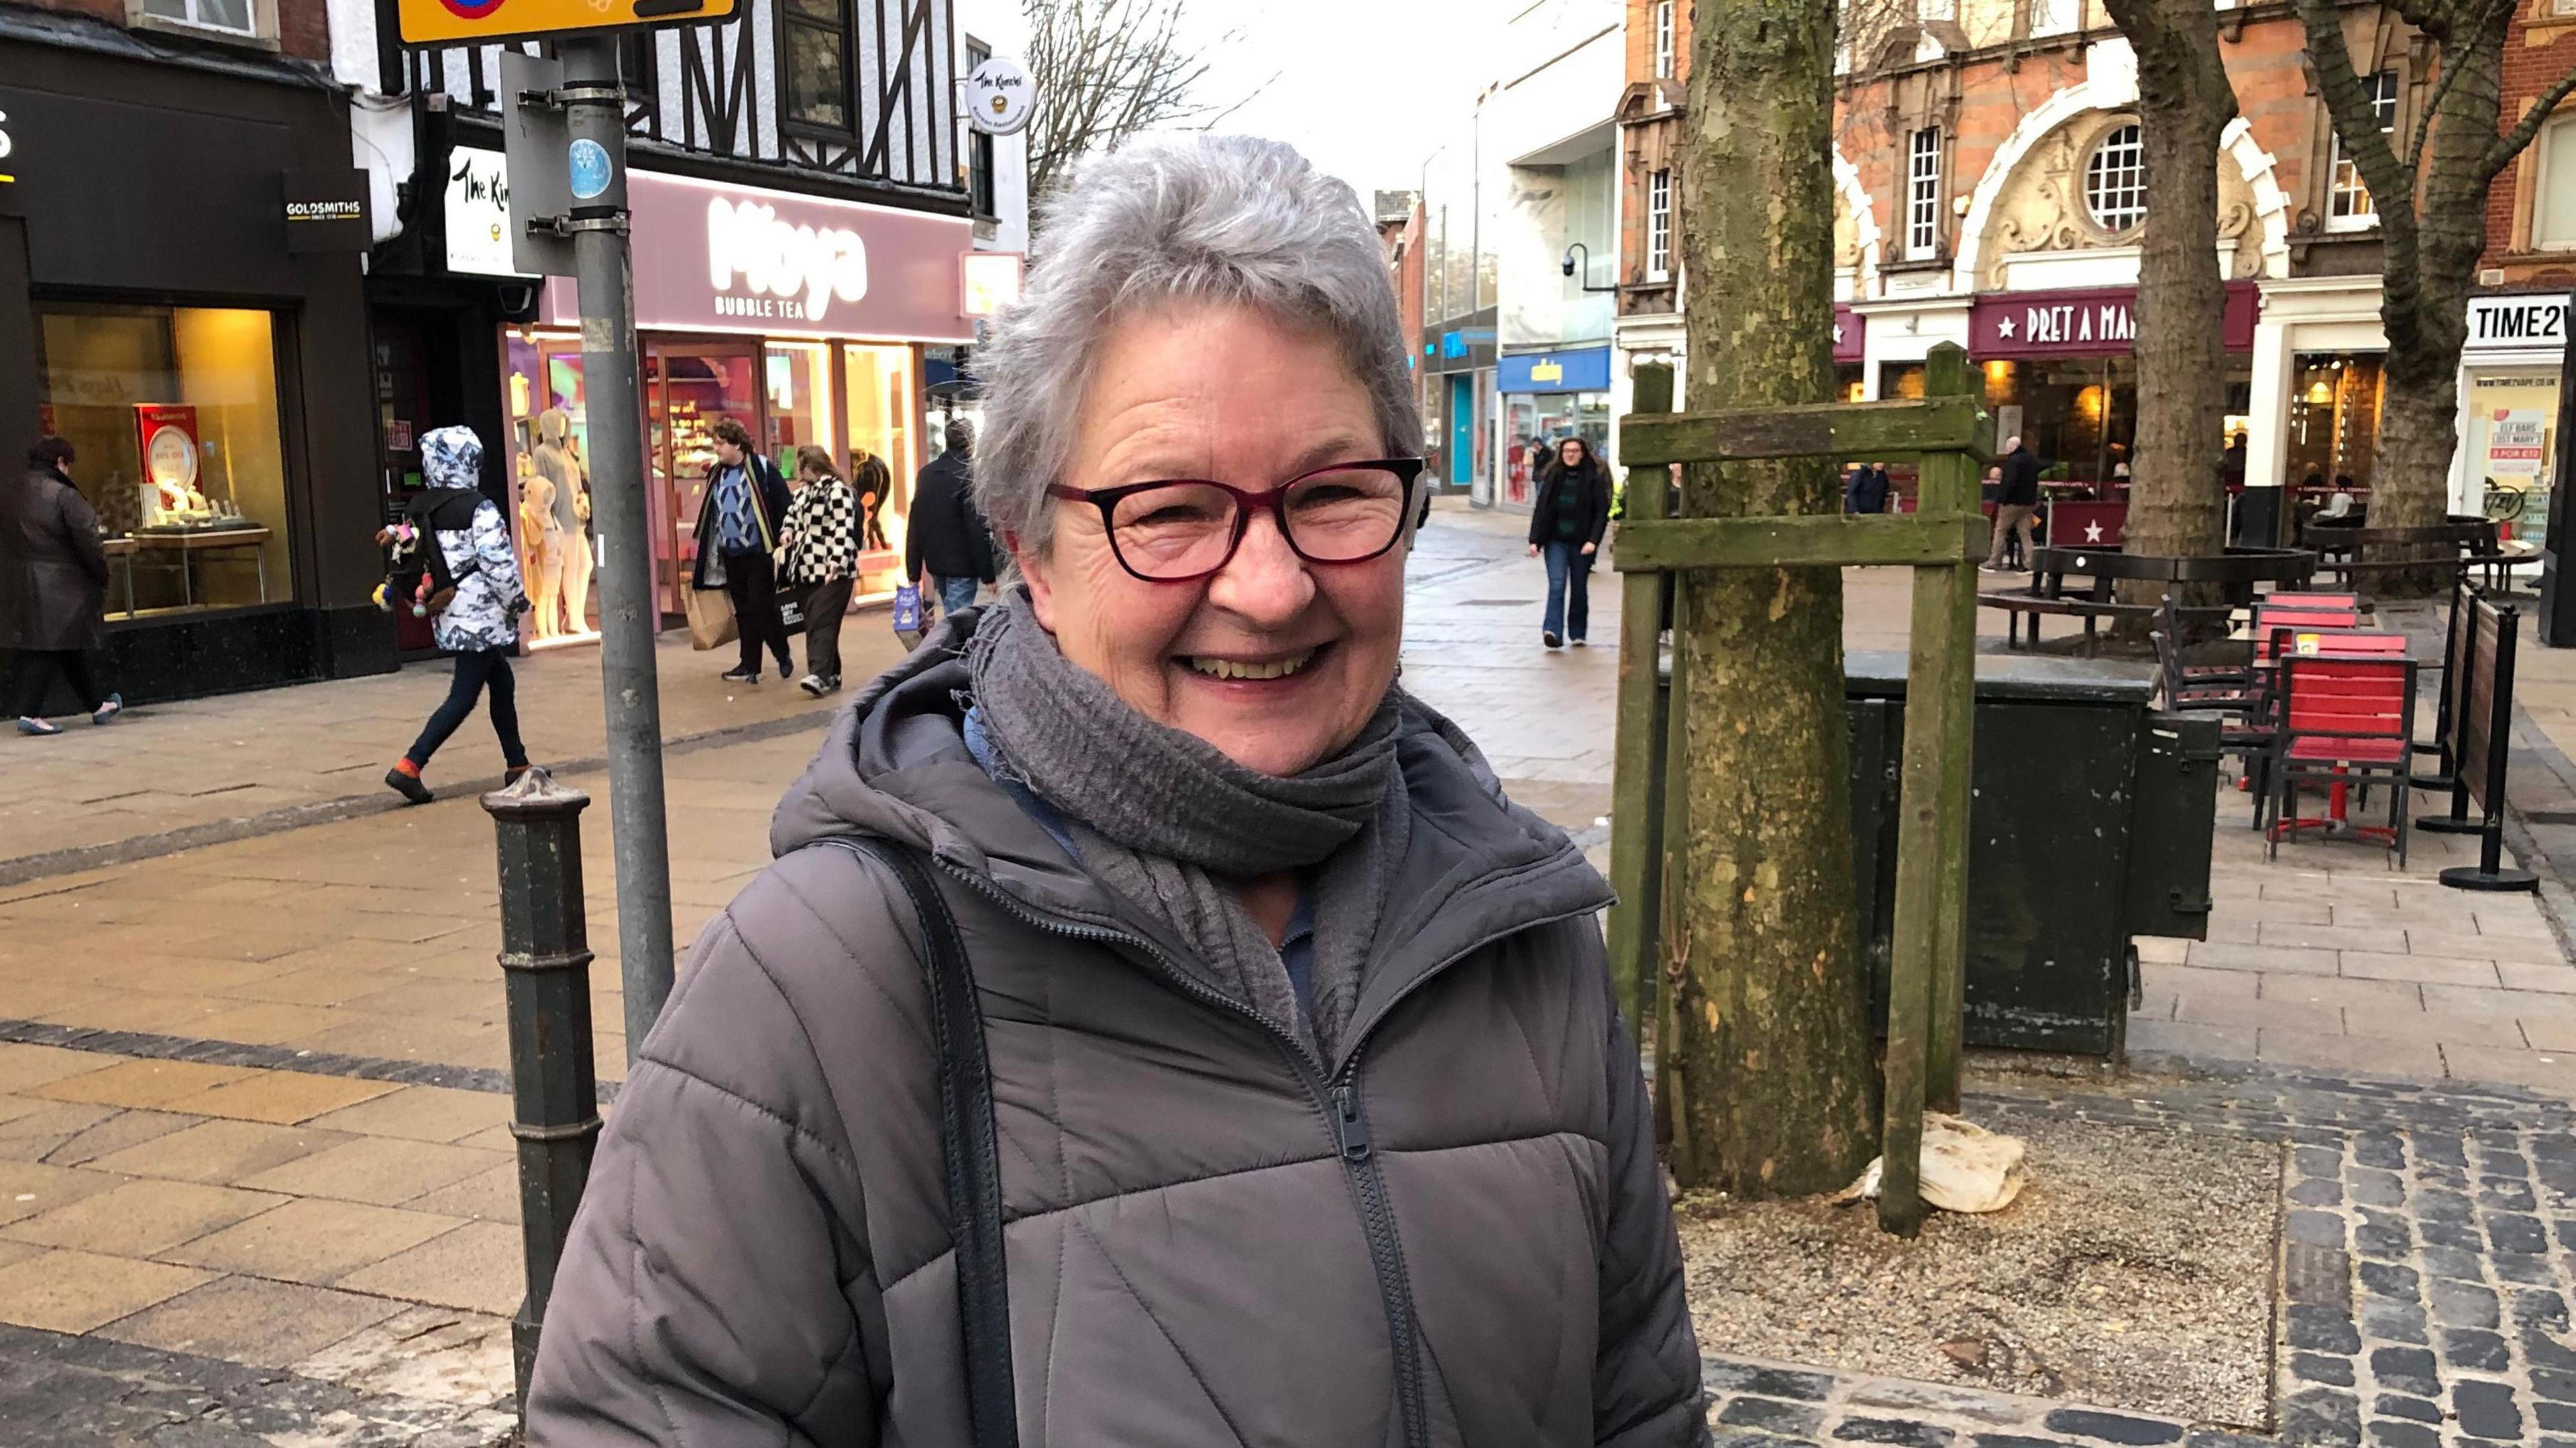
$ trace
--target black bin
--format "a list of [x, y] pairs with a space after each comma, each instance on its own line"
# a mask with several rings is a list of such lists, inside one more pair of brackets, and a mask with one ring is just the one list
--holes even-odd
[[[2137, 934], [2205, 938], [2219, 751], [2216, 720], [2152, 712], [2152, 671], [2130, 664], [2015, 654], [1978, 656], [1964, 1032], [1967, 1045], [2117, 1057], [2124, 1047]], [[1874, 1009], [1884, 1022], [1894, 905], [1907, 658], [1899, 653], [1853, 652], [1846, 657], [1860, 933], [1873, 978]]]

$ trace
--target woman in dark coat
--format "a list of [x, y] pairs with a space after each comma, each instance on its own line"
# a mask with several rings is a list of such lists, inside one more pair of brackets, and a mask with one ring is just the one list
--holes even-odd
[[16, 650], [11, 691], [19, 733], [38, 737], [62, 732], [42, 715], [56, 677], [66, 682], [96, 724], [107, 724], [122, 711], [121, 696], [98, 689], [88, 658], [99, 639], [108, 571], [95, 512], [71, 482], [67, 469], [75, 460], [74, 448], [59, 436], [45, 435], [29, 451], [27, 472], [0, 517], [11, 545], [4, 564], [11, 607], [4, 641]]
[[1549, 583], [1541, 636], [1550, 650], [1567, 641], [1582, 647], [1588, 632], [1588, 579], [1608, 522], [1613, 492], [1608, 470], [1582, 437], [1568, 437], [1558, 443], [1555, 454], [1541, 466], [1528, 539], [1531, 556], [1544, 556]]

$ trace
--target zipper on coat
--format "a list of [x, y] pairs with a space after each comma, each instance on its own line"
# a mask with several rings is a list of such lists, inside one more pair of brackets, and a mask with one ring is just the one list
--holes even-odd
[[1428, 1448], [1429, 1437], [1422, 1367], [1422, 1345], [1399, 1235], [1358, 1092], [1355, 1054], [1342, 1081], [1331, 1089], [1330, 1100], [1343, 1168], [1358, 1200], [1364, 1234], [1390, 1326], [1404, 1441], [1411, 1448]]
[[1340, 1072], [1330, 1080], [1305, 1045], [1261, 1013], [1179, 970], [1156, 945], [1133, 933], [1050, 918], [1021, 903], [994, 882], [933, 855], [938, 866], [1031, 928], [1069, 938], [1131, 946], [1153, 962], [1166, 980], [1188, 994], [1247, 1019], [1265, 1030], [1291, 1063], [1324, 1113], [1337, 1156], [1357, 1201], [1362, 1229], [1388, 1322], [1403, 1440], [1408, 1448], [1430, 1448], [1421, 1339], [1401, 1243], [1358, 1089], [1359, 1052], [1375, 1022], [1441, 969], [1507, 934], [1553, 922], [1537, 921], [1476, 940], [1401, 990], [1359, 1033]]

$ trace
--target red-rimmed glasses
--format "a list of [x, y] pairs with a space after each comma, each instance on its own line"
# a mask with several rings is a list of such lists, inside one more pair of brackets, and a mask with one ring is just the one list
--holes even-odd
[[1272, 489], [1255, 493], [1208, 480], [1158, 480], [1096, 490], [1050, 485], [1049, 496], [1098, 507], [1115, 556], [1128, 573], [1144, 581], [1185, 582], [1209, 576], [1224, 568], [1239, 547], [1255, 510], [1268, 506], [1292, 551], [1310, 563], [1358, 563], [1384, 555], [1403, 536], [1413, 482], [1427, 464], [1419, 457], [1337, 463], [1299, 475]]

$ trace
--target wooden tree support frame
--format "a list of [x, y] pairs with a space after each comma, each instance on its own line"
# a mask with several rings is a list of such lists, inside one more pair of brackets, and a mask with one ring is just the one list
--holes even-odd
[[[1609, 955], [1627, 1018], [1665, 1020], [1666, 878], [1681, 867], [1681, 712], [1687, 695], [1677, 656], [1667, 704], [1658, 701], [1667, 582], [1677, 593], [1695, 570], [1900, 565], [1914, 570], [1896, 893], [1884, 1073], [1883, 1166], [1879, 1213], [1884, 1230], [1910, 1237], [1919, 1231], [1922, 1118], [1926, 1107], [1957, 1109], [1964, 987], [1966, 870], [1972, 753], [1977, 562], [1985, 555], [1989, 526], [1978, 510], [1977, 475], [1993, 454], [1992, 422], [1964, 350], [1944, 343], [1927, 360], [1925, 399], [1671, 415], [1672, 371], [1653, 363], [1636, 368], [1634, 412], [1620, 424], [1620, 460], [1631, 472], [1613, 563], [1624, 579], [1612, 833], [1612, 879], [1619, 898], [1609, 917]], [[1672, 519], [1654, 468], [1671, 463], [1722, 463], [1799, 457], [1917, 459], [1920, 479], [1916, 514]], [[1659, 1054], [1673, 1038], [1667, 1025], [1656, 1032]]]

